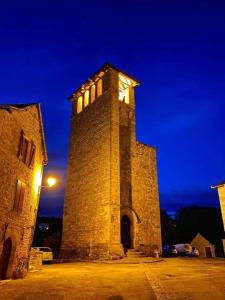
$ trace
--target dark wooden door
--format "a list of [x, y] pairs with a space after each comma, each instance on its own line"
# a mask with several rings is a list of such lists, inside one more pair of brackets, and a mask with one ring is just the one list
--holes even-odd
[[121, 243], [122, 243], [124, 248], [126, 249], [130, 249], [131, 247], [131, 225], [129, 217], [126, 215], [125, 214], [122, 218], [121, 223]]
[[7, 238], [4, 243], [2, 253], [0, 259], [0, 279], [6, 279], [7, 275], [8, 266], [10, 258], [11, 251], [12, 247], [12, 243], [11, 238]]
[[210, 247], [205, 247], [206, 257], [208, 258], [212, 258], [212, 252]]

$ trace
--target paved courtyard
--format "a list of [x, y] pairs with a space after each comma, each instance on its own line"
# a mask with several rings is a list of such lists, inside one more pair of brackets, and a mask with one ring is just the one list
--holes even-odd
[[146, 270], [146, 274], [149, 279], [158, 299], [162, 300], [169, 299], [185, 300], [189, 299], [194, 300], [225, 300], [225, 259], [209, 259], [187, 258], [169, 258], [160, 263], [151, 264]]
[[40, 272], [30, 273], [24, 280], [13, 280], [0, 282], [0, 299], [8, 300], [15, 299], [46, 299], [50, 300], [65, 299], [98, 300], [134, 300], [177, 299], [181, 300], [188, 299], [194, 299], [225, 300], [225, 259], [212, 259], [174, 258], [155, 263], [145, 264], [121, 264], [75, 263], [48, 265], [44, 266]]
[[24, 280], [14, 280], [7, 283], [0, 287], [0, 299], [8, 300], [15, 299], [33, 299], [46, 299], [50, 300], [65, 299], [96, 300], [118, 300], [127, 299], [138, 300], [156, 299], [153, 291], [141, 266], [139, 265], [121, 265], [109, 264], [87, 263], [70, 263], [64, 264], [48, 265], [44, 266], [42, 271], [29, 274]]

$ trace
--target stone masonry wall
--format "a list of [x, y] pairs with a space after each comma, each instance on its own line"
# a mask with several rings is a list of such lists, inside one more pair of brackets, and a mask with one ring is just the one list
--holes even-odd
[[[22, 109], [13, 109], [9, 111], [5, 109], [0, 109], [0, 197], [0, 257], [4, 242], [9, 236], [12, 240], [12, 248], [7, 276], [11, 277], [20, 264], [28, 265], [28, 257], [32, 241], [32, 235], [35, 224], [35, 218], [39, 200], [39, 183], [41, 183], [41, 179], [43, 168], [44, 157], [40, 121], [37, 106], [29, 106]], [[34, 165], [30, 168], [18, 159], [18, 153], [20, 140], [21, 130], [23, 130], [27, 138], [33, 141], [36, 146], [36, 151]], [[22, 212], [13, 211], [17, 180], [23, 181], [26, 185], [25, 192], [25, 197]]]
[[224, 227], [224, 231], [225, 229], [225, 185], [224, 185], [220, 187], [218, 187], [218, 191], [220, 204], [222, 216]]
[[114, 223], [119, 222], [118, 213], [117, 196], [119, 189], [117, 186], [118, 182], [118, 151], [116, 141], [118, 133], [113, 123], [116, 117], [112, 112], [112, 94], [113, 88], [107, 88], [111, 79], [111, 73], [106, 73], [103, 78], [103, 95], [98, 98], [80, 113], [72, 115], [67, 178], [64, 210], [63, 231], [61, 254], [62, 257], [89, 257], [94, 258], [109, 257], [111, 250], [110, 244], [118, 244], [119, 233]]
[[159, 203], [158, 188], [157, 169], [156, 158], [156, 150], [153, 148], [138, 142], [136, 144], [136, 149], [133, 149], [134, 164], [133, 165], [134, 170], [133, 171], [134, 176], [133, 177], [132, 193], [133, 197], [133, 208], [137, 216], [135, 238], [135, 247], [143, 251], [147, 254], [152, 255], [154, 254], [154, 249], [157, 248], [161, 251], [161, 240], [160, 217]]
[[118, 98], [118, 72], [112, 69], [111, 68], [108, 72], [110, 78], [109, 85], [111, 104], [111, 127], [110, 134], [111, 132], [110, 141], [110, 209], [111, 213], [110, 228], [110, 254], [111, 258], [120, 257], [124, 255], [124, 254], [121, 242], [120, 222], [121, 218], [121, 202], [120, 179], [121, 175], [120, 160], [120, 135], [119, 120], [120, 110]]
[[134, 87], [130, 86], [130, 103], [128, 104], [119, 101], [118, 88], [118, 70], [110, 67], [104, 73], [102, 78], [103, 86], [103, 94], [85, 108], [80, 113], [76, 114], [76, 99], [72, 100], [73, 111], [72, 115], [66, 189], [64, 207], [63, 232], [61, 250], [61, 257], [66, 258], [76, 257], [105, 258], [120, 257], [124, 255], [121, 242], [121, 218], [125, 213], [131, 220], [131, 229], [132, 247], [141, 248], [147, 254], [151, 254], [157, 246], [161, 251], [161, 241], [156, 158], [155, 149], [136, 142], [135, 121]]

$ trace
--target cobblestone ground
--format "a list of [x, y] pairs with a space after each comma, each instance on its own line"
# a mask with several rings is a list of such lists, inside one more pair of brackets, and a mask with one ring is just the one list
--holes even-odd
[[62, 299], [97, 300], [155, 300], [156, 298], [154, 293], [146, 276], [142, 265], [128, 265], [104, 264], [82, 263], [70, 263], [66, 264], [57, 264], [44, 266], [42, 271], [28, 274], [25, 279], [1, 282], [0, 287], [0, 299], [3, 300], [19, 299], [23, 300], [27, 299], [54, 300]]

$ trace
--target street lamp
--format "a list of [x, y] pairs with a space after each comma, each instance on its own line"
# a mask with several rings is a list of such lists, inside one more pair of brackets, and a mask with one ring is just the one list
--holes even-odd
[[[40, 195], [42, 187], [43, 188], [51, 188], [55, 185], [57, 181], [55, 177], [51, 176], [50, 176], [44, 180], [47, 184], [48, 185], [42, 185], [42, 172], [39, 170], [38, 170], [35, 177], [35, 184], [34, 189], [35, 187], [35, 191], [37, 194], [37, 199], [39, 200]], [[34, 235], [35, 226], [32, 226], [31, 229], [30, 245], [30, 249], [31, 249]], [[36, 224], [37, 216], [38, 209], [35, 209], [34, 225]]]
[[48, 186], [51, 187], [55, 185], [56, 183], [56, 178], [52, 177], [48, 177], [47, 182]]
[[42, 185], [42, 188], [51, 188], [55, 185], [57, 181], [56, 178], [51, 176], [52, 177], [49, 177], [46, 179], [47, 185]]

